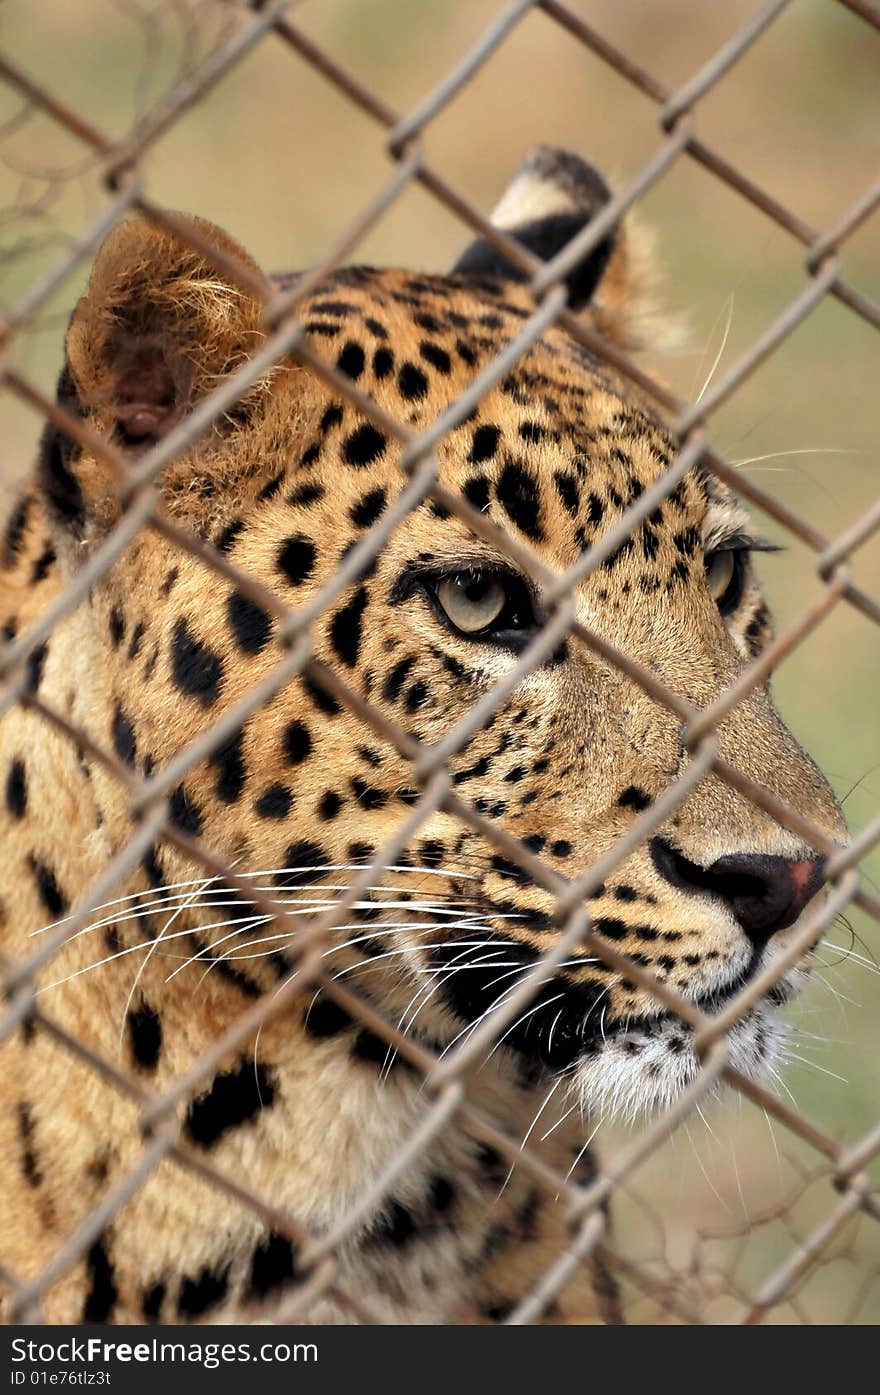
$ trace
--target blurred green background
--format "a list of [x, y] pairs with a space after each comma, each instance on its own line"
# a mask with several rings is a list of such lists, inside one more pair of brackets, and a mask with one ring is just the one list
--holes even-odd
[[[159, 203], [200, 213], [226, 226], [270, 269], [302, 267], [320, 255], [389, 174], [381, 131], [285, 45], [271, 35], [156, 144], [142, 167], [148, 191]], [[697, 133], [808, 223], [825, 230], [876, 179], [880, 168], [880, 35], [832, 0], [797, 0], [698, 106]], [[693, 1284], [712, 1317], [741, 1314], [740, 1290], [751, 1291], [836, 1198], [828, 1183], [805, 1184], [817, 1158], [751, 1105], [734, 1100], [693, 1121], [637, 1174], [620, 1208], [620, 1247], [681, 1288]], [[829, 297], [711, 421], [712, 441], [743, 473], [831, 537], [861, 516], [876, 498], [880, 333]], [[537, 11], [527, 16], [471, 84], [430, 126], [425, 145], [431, 163], [482, 208], [489, 210], [524, 151], [541, 140], [562, 144], [589, 157], [619, 184], [636, 172], [660, 141], [654, 105]], [[723, 371], [804, 285], [800, 244], [698, 166], [682, 158], [640, 204], [640, 217], [655, 229], [665, 271], [665, 302], [690, 325], [687, 347], [649, 365], [685, 396], [694, 397], [720, 352]], [[118, 137], [241, 19], [241, 8], [218, 0], [6, 0], [0, 11], [0, 42], [6, 54], [110, 136]], [[854, 833], [870, 819], [880, 792], [879, 652], [876, 628], [842, 605], [783, 665], [774, 685], [782, 711], [842, 794]], [[80, 143], [5, 87], [0, 93], [0, 298], [12, 306], [95, 218], [106, 200], [94, 162]], [[397, 110], [406, 112], [440, 79], [502, 9], [498, 0], [308, 0], [291, 12], [299, 25]], [[800, 1031], [785, 1081], [801, 1109], [840, 1139], [854, 1139], [880, 1115], [876, 969], [846, 957], [850, 933], [837, 927], [814, 985], [792, 1016]], [[572, 0], [572, 9], [672, 89], [689, 78], [755, 11], [749, 0]], [[796, 1300], [770, 1318], [776, 1321], [876, 1321], [880, 1315], [880, 1228], [866, 1220], [846, 1228]], [[467, 231], [425, 193], [413, 187], [364, 241], [354, 260], [444, 269], [467, 241]], [[78, 272], [11, 345], [12, 361], [47, 390], [59, 369], [63, 323], [84, 276]], [[766, 519], [761, 529], [788, 551], [759, 561], [780, 627], [818, 593], [810, 553]], [[6, 392], [0, 466], [0, 515], [32, 457], [40, 422]], [[860, 290], [880, 300], [880, 220], [875, 215], [845, 244], [843, 272]], [[855, 557], [855, 578], [874, 595], [880, 593], [880, 546], [874, 539]], [[872, 961], [878, 928], [854, 912], [855, 951]], [[656, 1303], [633, 1290], [631, 1315], [635, 1321], [661, 1320]], [[880, 858], [864, 869], [876, 886]], [[622, 1140], [608, 1128], [605, 1154]]]

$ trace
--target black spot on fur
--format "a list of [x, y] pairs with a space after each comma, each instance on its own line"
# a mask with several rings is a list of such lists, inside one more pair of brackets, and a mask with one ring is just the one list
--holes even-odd
[[[292, 491], [288, 498], [288, 503], [293, 507], [299, 507], [306, 508], [324, 498], [325, 490], [322, 485], [315, 483], [308, 483]], [[303, 464], [311, 464], [311, 459], [307, 460], [308, 450], [303, 457]], [[319, 447], [313, 447], [309, 449], [318, 452]]]
[[271, 618], [263, 608], [238, 591], [233, 591], [227, 599], [227, 612], [238, 646], [244, 653], [253, 654], [261, 652], [269, 641], [271, 630]]
[[30, 509], [31, 499], [26, 495], [19, 502], [14, 509], [8, 520], [4, 537], [3, 565], [11, 569], [20, 552], [24, 538], [28, 514]]
[[202, 644], [194, 638], [185, 619], [181, 617], [176, 621], [171, 651], [173, 681], [183, 693], [197, 698], [205, 705], [211, 705], [217, 698], [223, 670], [222, 660], [207, 646]]
[[490, 424], [485, 424], [478, 427], [474, 433], [469, 460], [474, 463], [479, 463], [494, 457], [498, 444], [500, 433], [498, 426]]
[[134, 768], [136, 759], [136, 740], [133, 725], [121, 707], [117, 705], [114, 715], [112, 733], [113, 747], [120, 760], [129, 767]]
[[338, 405], [333, 405], [325, 410], [320, 423], [319, 429], [322, 435], [327, 433], [331, 428], [341, 423], [343, 419], [343, 409]]
[[557, 471], [554, 475], [555, 484], [561, 500], [568, 513], [573, 517], [577, 516], [580, 505], [580, 495], [576, 477], [569, 472]]
[[515, 1304], [507, 1299], [494, 1303], [482, 1305], [480, 1310], [483, 1316], [490, 1322], [497, 1324], [504, 1323], [514, 1310]]
[[274, 783], [266, 788], [256, 801], [254, 808], [258, 816], [263, 818], [282, 819], [289, 813], [293, 801], [291, 791], [281, 783]]
[[352, 1058], [374, 1066], [400, 1067], [404, 1063], [400, 1057], [396, 1055], [390, 1043], [368, 1029], [364, 1028], [358, 1032], [352, 1045], [351, 1052]]
[[387, 377], [393, 371], [394, 363], [394, 357], [392, 352], [386, 347], [382, 347], [376, 350], [373, 359], [373, 371], [377, 380], [381, 380]]
[[445, 375], [451, 371], [451, 361], [448, 353], [440, 346], [430, 341], [422, 341], [419, 346], [419, 351], [422, 358], [438, 371]]
[[291, 1282], [296, 1272], [297, 1248], [291, 1240], [278, 1232], [272, 1231], [260, 1242], [253, 1252], [246, 1296], [253, 1300], [258, 1300]]
[[174, 790], [169, 801], [169, 813], [172, 823], [181, 831], [191, 836], [196, 837], [200, 834], [202, 826], [202, 817], [198, 806], [192, 796], [187, 793], [185, 787], [181, 782]]
[[409, 656], [398, 662], [387, 676], [383, 686], [383, 696], [390, 702], [395, 702], [399, 696], [404, 682], [414, 662], [413, 656]]
[[17, 819], [23, 818], [27, 808], [27, 786], [25, 766], [21, 759], [17, 758], [11, 762], [6, 781], [5, 796], [6, 807], [11, 816]]
[[[81, 487], [71, 467], [81, 454], [81, 447], [63, 431], [47, 422], [40, 440], [37, 470], [39, 483], [55, 515], [61, 522], [79, 532], [85, 522], [85, 502]], [[59, 377], [56, 392], [56, 401], [80, 420], [85, 416], [69, 367], [65, 365]]]
[[483, 475], [476, 475], [464, 482], [463, 492], [469, 503], [479, 512], [484, 512], [489, 506], [489, 486], [488, 481]]
[[302, 584], [311, 576], [314, 569], [316, 549], [312, 540], [302, 535], [294, 535], [284, 540], [279, 549], [277, 557], [278, 566], [290, 584], [296, 586]]
[[21, 1164], [25, 1180], [32, 1189], [37, 1189], [42, 1185], [43, 1177], [36, 1152], [33, 1120], [30, 1107], [24, 1100], [17, 1105], [17, 1122], [21, 1145]]
[[408, 400], [416, 400], [424, 398], [428, 391], [428, 380], [424, 372], [416, 365], [408, 361], [401, 366], [398, 375], [398, 387], [402, 396]]
[[104, 1237], [99, 1237], [89, 1249], [86, 1260], [87, 1274], [89, 1285], [84, 1303], [82, 1319], [84, 1323], [107, 1323], [118, 1298], [114, 1272], [106, 1247]]
[[231, 550], [236, 540], [246, 526], [241, 518], [235, 518], [223, 529], [215, 544], [217, 550], [225, 554]]
[[361, 468], [374, 462], [384, 454], [387, 439], [376, 427], [369, 423], [364, 423], [347, 437], [343, 445], [343, 457], [348, 464]]
[[[349, 845], [347, 852], [348, 859], [352, 862], [357, 863], [366, 863], [373, 855], [375, 851], [374, 847], [370, 844], [363, 842], [354, 842]], [[405, 862], [402, 855], [398, 860], [401, 865]]]
[[361, 807], [368, 811], [373, 811], [383, 808], [387, 802], [387, 793], [368, 785], [361, 777], [354, 777], [350, 783], [352, 791]]
[[405, 705], [408, 712], [413, 713], [420, 709], [428, 699], [428, 687], [423, 681], [419, 680], [411, 685], [406, 694]]
[[419, 855], [422, 865], [431, 868], [435, 868], [441, 865], [445, 856], [445, 848], [443, 843], [436, 839], [426, 839], [420, 844]]
[[362, 617], [368, 601], [367, 591], [362, 586], [354, 594], [345, 606], [334, 615], [330, 627], [330, 638], [333, 649], [342, 662], [350, 667], [354, 667], [358, 659], [361, 636]]
[[243, 755], [243, 731], [241, 729], [217, 747], [210, 757], [210, 763], [217, 773], [216, 792], [218, 799], [227, 804], [234, 804], [240, 797], [245, 784], [246, 773]]
[[49, 543], [45, 547], [40, 555], [34, 562], [31, 574], [31, 584], [35, 585], [44, 580], [56, 558], [55, 548]]
[[535, 540], [541, 540], [544, 535], [540, 520], [540, 494], [533, 476], [518, 463], [512, 462], [506, 465], [496, 487], [497, 497], [514, 524], [525, 534]]
[[32, 694], [36, 693], [40, 684], [48, 652], [48, 641], [43, 641], [32, 650], [26, 662], [26, 679], [27, 691]]
[[269, 500], [277, 495], [285, 479], [285, 472], [282, 470], [264, 484], [259, 491], [257, 498], [261, 501]]
[[276, 1089], [273, 1079], [266, 1067], [248, 1055], [235, 1070], [216, 1076], [207, 1092], [190, 1102], [185, 1121], [186, 1132], [193, 1141], [203, 1147], [211, 1147], [227, 1132], [251, 1120], [265, 1107], [270, 1107], [274, 1102]]
[[323, 795], [317, 807], [318, 816], [324, 821], [330, 821], [336, 818], [344, 802], [336, 791], [328, 790]]
[[313, 869], [328, 866], [331, 860], [326, 849], [308, 840], [300, 840], [289, 845], [284, 853], [285, 871], [277, 878], [279, 886], [288, 888], [309, 880], [314, 874]]
[[637, 812], [647, 809], [652, 803], [651, 797], [638, 787], [631, 785], [622, 792], [618, 799], [618, 804], [623, 807], [630, 808]]
[[178, 1300], [178, 1311], [181, 1316], [191, 1318], [199, 1317], [222, 1302], [228, 1291], [228, 1270], [204, 1267], [197, 1276], [183, 1278], [181, 1282]]
[[161, 1020], [157, 1011], [144, 999], [138, 1007], [128, 1011], [126, 1021], [133, 1059], [141, 1067], [152, 1070], [156, 1067], [160, 1056], [163, 1036]]
[[320, 1039], [328, 1038], [337, 1035], [354, 1024], [348, 1012], [327, 996], [319, 996], [311, 1005], [304, 1017], [303, 1024], [307, 1032], [313, 1037]]
[[125, 620], [124, 615], [120, 607], [115, 606], [111, 608], [109, 619], [109, 631], [111, 640], [114, 647], [118, 647], [124, 635], [125, 629]]
[[159, 1321], [162, 1307], [166, 1294], [165, 1282], [159, 1281], [144, 1290], [141, 1303], [142, 1315], [146, 1323], [155, 1323]]
[[449, 1179], [438, 1174], [431, 1178], [428, 1196], [428, 1204], [431, 1211], [442, 1214], [450, 1210], [454, 1203], [456, 1196], [456, 1188]]
[[69, 904], [68, 900], [59, 887], [53, 871], [32, 855], [29, 860], [36, 883], [38, 894], [45, 908], [54, 919], [66, 914]]
[[327, 691], [318, 683], [307, 676], [302, 679], [303, 687], [318, 710], [330, 715], [336, 715], [341, 711], [341, 707], [333, 695]]
[[627, 924], [618, 918], [600, 917], [594, 923], [594, 929], [602, 935], [611, 940], [620, 940], [626, 937], [628, 930]]
[[368, 1238], [371, 1244], [400, 1249], [408, 1245], [417, 1235], [417, 1226], [411, 1212], [397, 1201], [392, 1201], [380, 1223]]
[[350, 508], [349, 516], [356, 527], [368, 527], [372, 525], [383, 511], [386, 501], [386, 489], [378, 487], [367, 493]]
[[308, 728], [300, 721], [295, 719], [290, 722], [285, 730], [283, 741], [284, 750], [287, 761], [294, 766], [303, 762], [312, 751], [312, 739]]
[[363, 372], [365, 364], [364, 352], [361, 346], [354, 341], [348, 341], [338, 355], [336, 365], [339, 371], [353, 380], [357, 380]]

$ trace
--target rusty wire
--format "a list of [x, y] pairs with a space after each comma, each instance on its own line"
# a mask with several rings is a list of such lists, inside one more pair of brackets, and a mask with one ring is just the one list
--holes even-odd
[[[880, 1124], [842, 1145], [766, 1086], [745, 1077], [730, 1064], [726, 1033], [822, 935], [839, 911], [854, 902], [878, 918], [880, 902], [859, 880], [857, 863], [880, 838], [878, 821], [841, 851], [800, 811], [752, 781], [720, 755], [714, 732], [719, 722], [842, 604], [880, 623], [880, 603], [851, 580], [852, 556], [880, 524], [878, 505], [835, 538], [827, 538], [756, 485], [743, 480], [707, 443], [705, 427], [715, 412], [828, 296], [880, 330], [880, 307], [842, 275], [839, 256], [849, 237], [878, 209], [880, 182], [867, 189], [824, 232], [813, 228], [697, 137], [699, 103], [760, 39], [792, 0], [772, 0], [674, 93], [559, 0], [515, 0], [441, 82], [404, 116], [395, 112], [296, 26], [292, 0], [240, 4], [235, 28], [116, 142], [30, 73], [0, 55], [0, 80], [81, 143], [101, 172], [107, 200], [93, 224], [0, 323], [1, 384], [112, 468], [123, 514], [72, 581], [29, 629], [0, 648], [0, 713], [18, 703], [103, 766], [124, 792], [135, 831], [66, 923], [47, 936], [27, 961], [0, 960], [5, 1001], [0, 1038], [28, 1019], [137, 1106], [145, 1141], [139, 1157], [35, 1278], [24, 1280], [0, 1266], [18, 1320], [38, 1320], [44, 1291], [76, 1263], [162, 1160], [209, 1180], [300, 1245], [308, 1278], [281, 1306], [282, 1320], [308, 1318], [309, 1305], [330, 1291], [361, 1321], [374, 1321], [368, 1298], [354, 1302], [336, 1290], [338, 1248], [412, 1160], [455, 1118], [531, 1175], [539, 1189], [558, 1197], [571, 1233], [568, 1243], [507, 1320], [516, 1325], [538, 1319], [576, 1268], [593, 1254], [682, 1321], [701, 1321], [699, 1308], [658, 1269], [639, 1272], [607, 1240], [603, 1207], [721, 1078], [816, 1151], [835, 1200], [754, 1293], [740, 1292], [741, 1321], [755, 1323], [794, 1293], [800, 1280], [852, 1218], [880, 1219], [880, 1203], [865, 1168], [880, 1154]], [[392, 837], [334, 904], [296, 933], [296, 965], [282, 985], [251, 1005], [166, 1091], [157, 1094], [62, 1027], [35, 997], [35, 978], [159, 837], [248, 898], [262, 915], [293, 925], [286, 907], [171, 822], [168, 800], [181, 779], [297, 674], [310, 679], [408, 760], [420, 797]], [[392, 174], [318, 265], [284, 291], [208, 242], [150, 199], [142, 166], [154, 143], [259, 44], [278, 42], [292, 51], [384, 130]], [[134, 464], [15, 369], [9, 353], [17, 332], [89, 256], [110, 228], [134, 209], [194, 249], [263, 303], [266, 337], [261, 347], [158, 444]], [[162, 471], [269, 368], [289, 356], [304, 363], [401, 445], [405, 489], [307, 604], [294, 608], [161, 512], [156, 485]], [[145, 527], [157, 531], [270, 614], [276, 620], [274, 669], [163, 767], [142, 778], [27, 688], [27, 660]], [[246, 1044], [298, 994], [317, 986], [383, 1039], [425, 1078], [424, 1112], [406, 1145], [325, 1235], [313, 1235], [299, 1220], [218, 1168], [179, 1137], [179, 1110], [233, 1047]], [[565, 574], [554, 573], [529, 545], [506, 534], [438, 480], [433, 450], [550, 325], [560, 325], [658, 403], [670, 419], [679, 455], [600, 543]], [[550, 262], [543, 264], [491, 224], [425, 159], [420, 140], [431, 123], [493, 56], [515, 25], [536, 12], [611, 67], [657, 106], [658, 138], [655, 153], [598, 217]], [[575, 619], [572, 590], [631, 534], [695, 463], [713, 471], [813, 551], [820, 595], [707, 710], [696, 710], [649, 671]], [[789, 234], [799, 247], [804, 288], [697, 402], [684, 403], [567, 310], [564, 276], [669, 169], [690, 158]], [[798, 930], [790, 946], [715, 1016], [708, 1016], [593, 930], [583, 900], [710, 772], [830, 858], [831, 893]], [[512, 995], [442, 1059], [320, 968], [333, 920], [350, 909], [380, 868], [394, 862], [426, 818], [438, 808], [452, 814], [553, 897], [557, 939]], [[297, 317], [298, 305], [416, 183], [527, 275], [535, 309], [516, 337], [435, 422], [419, 433], [392, 417], [309, 347]], [[542, 589], [548, 622], [507, 673], [432, 747], [423, 746], [314, 656], [310, 626], [378, 554], [410, 511], [430, 498], [526, 571]], [[448, 765], [486, 725], [498, 705], [566, 637], [614, 667], [680, 720], [690, 761], [685, 771], [600, 861], [570, 881], [455, 792]], [[505, 1136], [468, 1098], [469, 1071], [576, 943], [649, 992], [695, 1030], [703, 1068], [674, 1106], [602, 1167], [585, 1189], [563, 1178], [533, 1149]], [[880, 28], [879, 12], [864, 0], [838, 0], [870, 27]]]

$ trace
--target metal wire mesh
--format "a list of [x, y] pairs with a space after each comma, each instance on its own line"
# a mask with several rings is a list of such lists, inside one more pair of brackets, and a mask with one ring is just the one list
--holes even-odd
[[[575, 1267], [593, 1255], [668, 1315], [701, 1322], [700, 1303], [618, 1255], [606, 1231], [606, 1205], [721, 1079], [801, 1140], [818, 1160], [803, 1186], [820, 1179], [832, 1185], [837, 1198], [741, 1304], [739, 1320], [756, 1323], [791, 1296], [855, 1214], [880, 1220], [880, 1199], [866, 1169], [880, 1150], [880, 1123], [846, 1144], [730, 1063], [728, 1032], [852, 902], [877, 919], [880, 901], [859, 879], [858, 863], [880, 837], [876, 818], [846, 849], [837, 848], [810, 818], [743, 774], [720, 754], [715, 729], [829, 614], [849, 605], [877, 624], [880, 603], [852, 581], [851, 559], [880, 523], [880, 504], [831, 538], [737, 472], [708, 445], [705, 428], [717, 410], [828, 296], [880, 330], [880, 308], [843, 275], [839, 253], [880, 203], [879, 180], [825, 229], [814, 229], [695, 134], [700, 103], [761, 38], [791, 0], [772, 0], [677, 91], [670, 92], [571, 8], [554, 0], [517, 0], [435, 89], [405, 116], [394, 111], [297, 27], [290, 0], [236, 7], [230, 33], [119, 141], [112, 140], [32, 75], [0, 56], [2, 80], [100, 160], [107, 202], [87, 232], [4, 318], [2, 384], [113, 470], [124, 513], [69, 584], [29, 628], [0, 649], [1, 713], [18, 703], [107, 771], [124, 792], [136, 830], [74, 913], [23, 962], [4, 961], [0, 1040], [26, 1020], [98, 1074], [138, 1108], [145, 1143], [137, 1163], [103, 1197], [34, 1279], [0, 1270], [18, 1320], [39, 1320], [41, 1297], [81, 1258], [164, 1159], [205, 1179], [297, 1243], [305, 1282], [289, 1292], [276, 1319], [308, 1318], [309, 1306], [336, 1285], [338, 1250], [413, 1159], [456, 1118], [559, 1199], [570, 1238], [504, 1322], [523, 1323], [541, 1318]], [[123, 1066], [101, 1056], [59, 1024], [35, 992], [35, 978], [161, 838], [285, 927], [289, 909], [173, 822], [168, 801], [182, 779], [298, 674], [310, 680], [408, 761], [418, 798], [392, 837], [324, 912], [296, 925], [296, 965], [281, 986], [252, 1003], [170, 1087], [157, 1094]], [[156, 141], [260, 44], [282, 44], [376, 123], [394, 167], [388, 180], [316, 267], [281, 291], [183, 224], [148, 196], [140, 168]], [[7, 349], [75, 268], [90, 258], [110, 227], [133, 210], [175, 235], [263, 303], [266, 341], [159, 444], [134, 463], [16, 370]], [[305, 365], [399, 446], [407, 487], [307, 604], [293, 608], [214, 548], [159, 512], [155, 487], [161, 471], [271, 366], [287, 355]], [[158, 533], [275, 618], [280, 657], [272, 670], [164, 766], [142, 777], [30, 689], [28, 660], [145, 528]], [[425, 1078], [425, 1109], [416, 1130], [376, 1182], [321, 1236], [212, 1163], [181, 1135], [180, 1112], [235, 1048], [246, 1049], [263, 1026], [316, 987], [387, 1042]], [[565, 574], [554, 573], [535, 553], [438, 480], [434, 449], [551, 325], [558, 325], [661, 406], [678, 444], [678, 456], [597, 546]], [[657, 105], [657, 151], [597, 218], [549, 263], [542, 263], [494, 226], [426, 158], [421, 140], [435, 118], [495, 53], [513, 27], [533, 12], [600, 58]], [[745, 496], [812, 552], [822, 593], [708, 710], [696, 710], [642, 665], [577, 620], [571, 593], [670, 495], [687, 470], [699, 463]], [[804, 289], [697, 402], [683, 402], [568, 310], [564, 276], [674, 164], [692, 160], [790, 235], [803, 269]], [[720, 1012], [709, 1016], [593, 930], [584, 898], [662, 823], [709, 772], [827, 857], [828, 899], [810, 912], [784, 956], [757, 976]], [[552, 897], [558, 934], [542, 962], [470, 1035], [440, 1057], [327, 972], [321, 957], [330, 931], [438, 808], [452, 815]], [[535, 309], [507, 348], [434, 423], [419, 432], [392, 417], [312, 348], [297, 314], [301, 302], [415, 183], [528, 276]], [[380, 553], [402, 518], [430, 499], [509, 559], [540, 587], [548, 623], [508, 672], [436, 745], [422, 745], [313, 653], [312, 625]], [[568, 880], [457, 791], [450, 766], [518, 684], [565, 638], [615, 667], [682, 723], [688, 768], [597, 864]], [[673, 1107], [602, 1164], [589, 1186], [577, 1186], [547, 1166], [538, 1149], [500, 1131], [470, 1099], [471, 1070], [529, 1003], [541, 983], [577, 944], [642, 988], [694, 1029], [702, 1063], [698, 1076]], [[864, 2], [842, 0], [867, 29], [880, 29], [880, 12]], [[371, 1321], [370, 1295], [365, 1294], [357, 1318]]]

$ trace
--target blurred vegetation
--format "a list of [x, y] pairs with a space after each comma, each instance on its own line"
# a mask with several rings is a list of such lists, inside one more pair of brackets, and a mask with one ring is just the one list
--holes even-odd
[[[281, 42], [270, 36], [159, 141], [143, 165], [148, 191], [160, 203], [202, 213], [229, 228], [270, 270], [308, 265], [389, 174], [380, 130]], [[698, 133], [816, 229], [828, 228], [877, 176], [880, 153], [880, 39], [834, 0], [800, 0], [698, 104]], [[861, 515], [877, 497], [877, 405], [880, 334], [829, 297], [712, 420], [712, 439], [746, 475], [831, 537]], [[618, 182], [632, 175], [659, 143], [655, 107], [541, 13], [531, 13], [426, 134], [430, 162], [483, 208], [489, 209], [524, 151], [539, 141], [559, 142], [591, 158]], [[697, 165], [682, 159], [641, 203], [640, 216], [655, 229], [665, 265], [667, 304], [688, 316], [692, 337], [686, 351], [651, 365], [685, 396], [695, 395], [719, 353], [722, 370], [737, 358], [804, 284], [802, 247]], [[242, 10], [217, 0], [8, 0], [0, 11], [0, 41], [8, 55], [112, 137], [118, 137], [201, 56], [233, 29]], [[623, 1208], [621, 1240], [634, 1255], [648, 1249], [643, 1204], [659, 1213], [674, 1265], [686, 1265], [699, 1230], [753, 1231], [741, 1265], [747, 1288], [791, 1251], [792, 1237], [829, 1210], [835, 1195], [825, 1182], [808, 1189], [791, 1220], [754, 1224], [816, 1159], [746, 1103], [713, 1110], [706, 1129], [696, 1119], [632, 1183], [643, 1203]], [[868, 820], [880, 790], [877, 632], [855, 611], [842, 605], [785, 663], [775, 682], [778, 702], [794, 729], [836, 784], [855, 832]], [[105, 198], [94, 162], [81, 144], [5, 88], [0, 95], [0, 299], [13, 305], [99, 212]], [[397, 110], [405, 112], [438, 81], [499, 12], [502, 0], [313, 0], [296, 7], [296, 21]], [[844, 956], [852, 935], [842, 926], [796, 1019], [806, 1033], [786, 1076], [799, 1107], [838, 1137], [853, 1139], [880, 1115], [877, 1037], [878, 979], [872, 969]], [[572, 0], [572, 7], [671, 88], [687, 79], [754, 12], [753, 0], [655, 0]], [[867, 1221], [841, 1241], [843, 1257], [814, 1273], [799, 1309], [781, 1309], [777, 1320], [878, 1320], [880, 1230]], [[411, 189], [363, 242], [357, 260], [440, 269], [451, 264], [468, 234], [422, 190]], [[85, 274], [79, 271], [13, 345], [14, 361], [47, 389], [59, 368], [62, 327]], [[818, 593], [810, 553], [766, 519], [759, 522], [788, 551], [759, 561], [781, 627]], [[0, 473], [0, 512], [31, 458], [40, 423], [6, 394]], [[842, 260], [849, 280], [880, 299], [878, 217], [847, 241]], [[880, 594], [880, 546], [875, 539], [861, 548], [853, 569], [863, 587]], [[856, 952], [873, 959], [878, 928], [852, 913]], [[651, 1321], [655, 1310], [639, 1302], [632, 1314]], [[876, 882], [880, 859], [865, 866]]]

